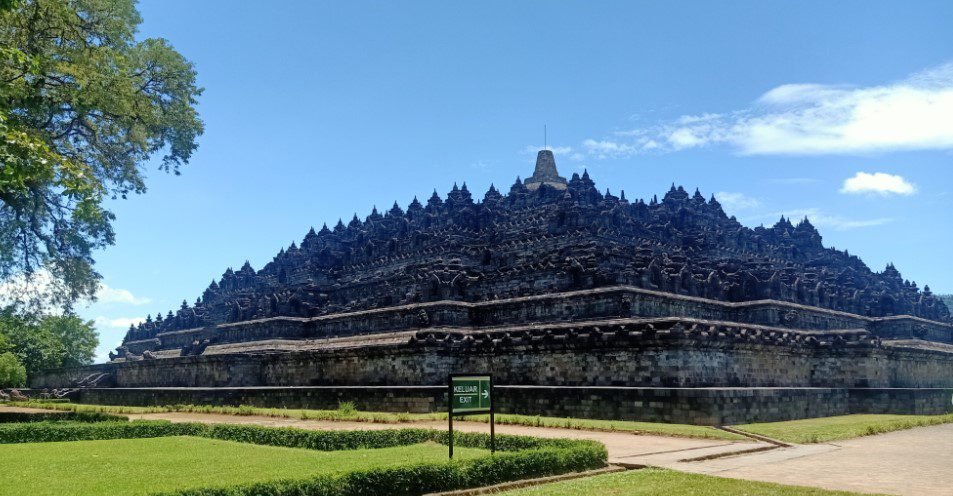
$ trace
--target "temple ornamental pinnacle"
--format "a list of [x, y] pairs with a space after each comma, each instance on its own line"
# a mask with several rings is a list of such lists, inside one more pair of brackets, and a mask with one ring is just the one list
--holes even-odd
[[414, 198], [404, 211], [396, 202], [389, 210], [309, 231], [300, 244], [292, 243], [258, 271], [246, 262], [238, 271], [229, 268], [194, 301], [131, 328], [109, 363], [48, 371], [31, 378], [33, 388], [74, 388], [74, 400], [108, 404], [240, 404], [334, 409], [340, 401], [354, 401], [360, 409], [418, 412], [446, 409], [448, 373], [493, 371], [496, 411], [543, 415], [714, 424], [727, 424], [855, 413], [937, 413], [953, 411], [953, 331], [949, 309], [924, 286], [905, 280], [893, 265], [874, 273], [855, 255], [825, 247], [810, 220], [781, 219], [771, 227], [748, 228], [725, 214], [717, 200], [674, 186], [660, 199], [633, 200], [598, 189], [588, 174], [560, 177], [552, 151], [541, 150], [532, 177], [516, 181], [505, 195], [493, 186], [476, 202], [465, 184], [421, 202]]

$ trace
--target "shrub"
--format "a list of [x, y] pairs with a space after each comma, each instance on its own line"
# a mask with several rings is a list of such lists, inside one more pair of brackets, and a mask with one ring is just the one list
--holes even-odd
[[177, 424], [161, 421], [134, 421], [89, 423], [77, 422], [47, 422], [0, 424], [0, 444], [94, 440], [144, 438], [189, 435], [199, 435], [205, 426], [198, 424]]
[[47, 422], [51, 421], [68, 422], [82, 422], [86, 423], [116, 421], [126, 421], [127, 419], [121, 416], [101, 413], [59, 412], [28, 413], [24, 412], [8, 412], [0, 411], [0, 424], [5, 423], [38, 422]]
[[346, 401], [344, 402], [339, 402], [338, 407], [338, 411], [341, 415], [345, 416], [349, 416], [354, 414], [357, 410], [355, 403], [350, 401]]
[[17, 357], [11, 352], [0, 353], [0, 389], [5, 388], [10, 388], [23, 387], [26, 383], [26, 369]]
[[490, 485], [508, 481], [598, 468], [605, 465], [606, 455], [605, 448], [597, 443], [581, 442], [572, 448], [551, 447], [534, 450], [502, 453], [473, 460], [418, 464], [354, 471], [337, 475], [322, 475], [306, 479], [276, 481], [220, 488], [192, 489], [162, 493], [166, 496], [367, 496], [393, 496], [414, 495]]
[[274, 428], [250, 425], [215, 424], [210, 426], [200, 435], [211, 438], [255, 444], [327, 451], [382, 448], [408, 445], [431, 441], [438, 441], [438, 431], [423, 429], [412, 429], [365, 431], [316, 431], [293, 428]]
[[340, 495], [417, 495], [467, 487], [469, 480], [466, 462], [456, 463], [450, 461], [442, 463], [428, 463], [354, 471], [345, 474], [339, 479]]
[[[40, 422], [0, 425], [0, 444], [23, 442], [42, 442], [47, 439], [60, 441], [157, 437], [187, 435], [254, 444], [328, 451], [396, 447], [428, 442], [447, 444], [449, 434], [445, 431], [412, 428], [362, 431], [316, 431], [287, 427], [277, 428], [252, 425], [224, 424], [173, 423], [166, 421], [113, 421], [117, 416], [91, 413], [75, 413], [75, 417], [59, 418], [66, 413], [45, 413], [60, 422], [46, 420]], [[605, 455], [605, 448], [595, 441], [539, 438], [525, 436], [501, 435], [496, 437], [496, 449], [501, 452], [549, 449], [570, 450], [581, 448], [601, 450]], [[490, 436], [482, 433], [454, 432], [455, 446], [490, 449]], [[33, 434], [11, 434], [20, 431]]]
[[[489, 485], [509, 481], [592, 469], [604, 466], [607, 458], [606, 448], [600, 443], [582, 440], [552, 439], [503, 435], [496, 438], [498, 454], [472, 460], [419, 464], [355, 471], [335, 476], [323, 475], [303, 480], [279, 481], [221, 488], [197, 489], [167, 493], [176, 496], [249, 496], [258, 495], [279, 496], [412, 495]], [[276, 446], [326, 450], [378, 448], [433, 442], [447, 443], [448, 433], [429, 429], [409, 429], [370, 431], [308, 431], [291, 428], [273, 428], [238, 425], [213, 425], [199, 435], [219, 439]], [[489, 435], [474, 433], [454, 433], [455, 446], [489, 449]]]
[[273, 481], [236, 486], [224, 487], [187, 489], [156, 494], [152, 496], [286, 496], [338, 496], [343, 494], [340, 485], [340, 477], [332, 475], [321, 475], [309, 479], [290, 481]]

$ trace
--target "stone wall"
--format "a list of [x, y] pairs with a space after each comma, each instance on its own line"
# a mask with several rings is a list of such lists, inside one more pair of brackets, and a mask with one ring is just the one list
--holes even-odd
[[[825, 388], [664, 388], [495, 386], [496, 412], [562, 417], [680, 423], [702, 425], [727, 425], [748, 422], [774, 421], [845, 414], [848, 410], [848, 390]], [[181, 404], [273, 407], [280, 408], [337, 409], [340, 402], [354, 402], [358, 410], [421, 413], [447, 411], [447, 391], [445, 386], [421, 387], [369, 387], [164, 388], [93, 388], [81, 390], [77, 401], [82, 403], [116, 405], [155, 406]]]
[[105, 363], [79, 367], [74, 367], [44, 370], [28, 377], [29, 381], [32, 387], [45, 388], [67, 388], [85, 385], [91, 380], [103, 375], [109, 376], [109, 383], [102, 386], [111, 386], [115, 385], [114, 379], [117, 363]]
[[899, 339], [914, 338], [943, 343], [953, 344], [953, 326], [946, 324], [909, 316], [898, 316], [873, 319], [867, 327], [873, 334], [886, 339]]
[[870, 318], [842, 312], [778, 301], [761, 301], [733, 303], [648, 290], [625, 286], [614, 287], [514, 298], [478, 303], [446, 301], [408, 305], [310, 318], [278, 317], [209, 327], [161, 333], [154, 339], [125, 342], [125, 346], [133, 353], [140, 354], [146, 350], [179, 349], [190, 346], [193, 342], [208, 339], [215, 343], [230, 343], [282, 338], [291, 339], [338, 337], [436, 327], [494, 327], [514, 322], [535, 323], [560, 322], [618, 317], [683, 317], [810, 330], [867, 329], [885, 338], [918, 337], [940, 342], [953, 343], [953, 326], [912, 317]]
[[[363, 410], [430, 411], [444, 407], [446, 399], [441, 392], [449, 372], [492, 371], [502, 393], [498, 400], [499, 410], [530, 414], [716, 424], [778, 420], [862, 411], [912, 413], [944, 411], [944, 389], [953, 387], [953, 346], [922, 337], [943, 337], [949, 326], [913, 318], [871, 319], [776, 302], [727, 303], [617, 288], [587, 291], [565, 299], [561, 295], [534, 296], [493, 303], [493, 311], [483, 315], [488, 305], [465, 303], [437, 303], [361, 312], [361, 317], [341, 315], [314, 319], [278, 318], [161, 335], [162, 346], [190, 342], [198, 333], [227, 341], [206, 345], [195, 355], [178, 356], [178, 351], [84, 367], [44, 371], [29, 378], [33, 388], [96, 387], [83, 389], [84, 401], [132, 404], [209, 403], [320, 408], [336, 408], [338, 401], [355, 401]], [[729, 319], [725, 321], [683, 317], [644, 318], [661, 309]], [[361, 321], [372, 327], [367, 337], [320, 338], [347, 333], [362, 334]], [[419, 329], [381, 334], [373, 329], [401, 326]], [[530, 322], [522, 325], [497, 326], [496, 319]], [[594, 320], [577, 319], [578, 314], [599, 317]], [[850, 397], [846, 390], [864, 391]]]
[[821, 388], [637, 388], [609, 387], [603, 388], [573, 387], [503, 386], [496, 388], [500, 411], [561, 417], [610, 419], [706, 425], [726, 425], [756, 422], [766, 422], [846, 414], [848, 407], [848, 393], [846, 389]]
[[340, 402], [353, 402], [358, 410], [371, 411], [425, 413], [446, 410], [446, 387], [374, 387], [370, 386], [356, 387], [338, 387], [277, 387], [225, 388], [88, 388], [80, 390], [78, 402], [93, 404], [147, 406], [180, 405], [252, 406], [296, 409], [300, 408], [330, 410], [338, 409]]
[[953, 412], [953, 388], [871, 388], [867, 389], [851, 389], [850, 394], [849, 409], [851, 413], [900, 414], [923, 415], [932, 415]]
[[[859, 413], [936, 414], [953, 412], [953, 389], [766, 388], [560, 387], [514, 385], [494, 387], [497, 412], [562, 417], [681, 423], [701, 425], [727, 425], [757, 422], [767, 422]], [[183, 388], [83, 388], [76, 400], [82, 403], [144, 406], [190, 404], [238, 406], [243, 405], [283, 408], [336, 409], [340, 402], [354, 402], [359, 410], [422, 413], [447, 411], [446, 386], [406, 387], [393, 386], [331, 387]]]
[[[434, 385], [444, 384], [448, 373], [463, 370], [493, 370], [500, 385], [667, 387], [820, 387], [824, 388], [953, 387], [953, 353], [897, 346], [881, 346], [875, 341], [850, 340], [866, 338], [863, 333], [797, 336], [756, 328], [731, 328], [695, 324], [690, 328], [668, 322], [669, 329], [661, 328], [663, 322], [635, 324], [601, 323], [599, 334], [585, 326], [532, 330], [480, 335], [478, 341], [470, 334], [429, 333], [413, 344], [364, 346], [351, 348], [265, 353], [216, 354], [114, 363], [87, 368], [46, 371], [31, 378], [32, 387], [72, 387], [75, 378], [109, 371], [117, 387], [188, 387]], [[710, 332], [718, 335], [693, 336]]]

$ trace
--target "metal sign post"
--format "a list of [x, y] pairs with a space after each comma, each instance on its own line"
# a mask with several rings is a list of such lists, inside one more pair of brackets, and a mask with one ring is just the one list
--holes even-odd
[[495, 452], [495, 412], [493, 398], [492, 376], [488, 374], [450, 374], [448, 382], [448, 432], [449, 458], [453, 458], [453, 415], [489, 413], [490, 421], [491, 453]]

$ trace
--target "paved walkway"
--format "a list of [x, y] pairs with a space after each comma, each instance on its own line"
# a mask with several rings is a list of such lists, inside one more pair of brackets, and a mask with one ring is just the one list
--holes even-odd
[[[952, 496], [953, 489], [953, 424], [944, 424], [831, 443], [793, 446], [755, 453], [744, 453], [751, 449], [771, 446], [763, 442], [706, 440], [611, 432], [504, 425], [497, 425], [497, 433], [547, 437], [597, 440], [607, 446], [610, 463], [656, 466], [718, 476], [860, 492], [926, 496]], [[322, 430], [359, 430], [419, 427], [446, 429], [446, 422], [417, 422], [405, 424], [390, 424], [305, 420], [269, 417], [182, 413], [128, 415], [136, 419], [159, 419], [178, 422], [234, 423]], [[487, 424], [469, 422], [454, 422], [455, 431], [488, 432]], [[706, 456], [743, 453], [704, 461], [683, 461]]]
[[669, 464], [670, 468], [719, 476], [845, 490], [905, 495], [922, 495], [953, 496], [953, 424], [943, 424], [824, 444], [802, 445], [760, 453], [699, 462]]

